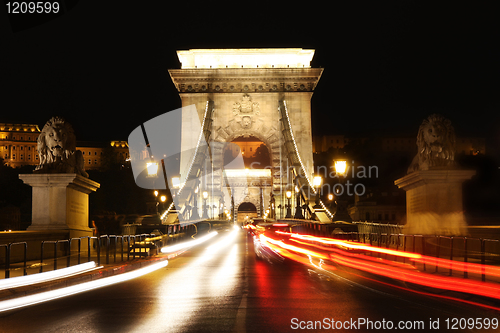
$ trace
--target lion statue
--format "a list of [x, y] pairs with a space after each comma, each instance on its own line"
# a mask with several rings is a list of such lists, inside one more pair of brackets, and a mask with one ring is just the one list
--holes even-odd
[[416, 142], [418, 149], [417, 153], [408, 169], [408, 173], [420, 170], [427, 170], [434, 167], [454, 167], [456, 162], [454, 161], [456, 136], [450, 121], [442, 116], [437, 114], [433, 114], [423, 121], [419, 128]]
[[76, 150], [76, 138], [72, 126], [63, 119], [59, 117], [53, 117], [45, 124], [37, 140], [37, 149], [39, 156], [39, 164], [35, 169], [34, 173], [75, 173], [88, 178], [88, 175], [84, 169], [84, 162], [82, 152]]

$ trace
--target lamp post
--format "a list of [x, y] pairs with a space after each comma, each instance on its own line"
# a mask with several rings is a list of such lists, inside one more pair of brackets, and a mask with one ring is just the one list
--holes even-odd
[[297, 219], [304, 219], [304, 216], [303, 216], [301, 207], [300, 202], [301, 201], [300, 196], [300, 192], [298, 186], [295, 186], [296, 198], [296, 208], [294, 218]]
[[276, 219], [275, 201], [275, 199], [273, 194], [271, 191], [270, 198], [271, 214], [271, 218]]
[[202, 219], [208, 219], [207, 204], [208, 193], [207, 191], [203, 191], [202, 195], [204, 200], [203, 211]]
[[[164, 204], [166, 201], [166, 195], [161, 195], [160, 197], [160, 201], [162, 204], [161, 209], [162, 207], [162, 211], [164, 208]], [[161, 224], [161, 219], [160, 222]]]
[[320, 191], [322, 180], [321, 176], [315, 176], [313, 180], [313, 186], [315, 187], [316, 191], [316, 199], [315, 206], [313, 207], [315, 210], [320, 209], [322, 208], [320, 204]]
[[328, 198], [329, 206], [328, 204], [329, 210], [331, 210], [332, 200], [333, 202], [334, 197], [335, 196], [331, 193], [328, 194]]
[[191, 217], [193, 220], [197, 220], [201, 218], [199, 216], [198, 209], [197, 198], [199, 189], [197, 186], [194, 192], [193, 205], [193, 212]]
[[[352, 222], [352, 219], [348, 213], [347, 208], [347, 200], [342, 200], [343, 192], [344, 192], [342, 188], [342, 193], [338, 193], [336, 202], [337, 206], [336, 211], [332, 219], [334, 221]], [[334, 163], [336, 173], [339, 177], [339, 181], [342, 186], [343, 181], [342, 177], [344, 180], [346, 176], [347, 162], [344, 160], [335, 160]]]
[[285, 217], [286, 218], [291, 218], [291, 201], [292, 191], [288, 190], [286, 192], [287, 202], [288, 200], [287, 207], [287, 213]]
[[155, 190], [153, 193], [155, 197], [155, 199], [156, 205], [155, 203], [156, 210], [156, 214], [159, 214], [158, 207], [159, 204], [158, 199], [158, 194], [159, 194], [158, 190]]
[[147, 162], [146, 165], [148, 177], [156, 177], [157, 175], [158, 170], [159, 166], [157, 162]]
[[177, 191], [180, 187], [180, 177], [176, 176], [174, 177], [172, 177], [172, 186], [174, 190], [174, 196], [176, 196], [177, 192]]

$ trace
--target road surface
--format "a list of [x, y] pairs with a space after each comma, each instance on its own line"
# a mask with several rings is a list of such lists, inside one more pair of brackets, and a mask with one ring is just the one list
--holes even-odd
[[0, 313], [0, 332], [260, 332], [333, 331], [382, 332], [411, 327], [408, 331], [433, 332], [494, 332], [498, 330], [450, 330], [453, 319], [484, 318], [500, 318], [497, 312], [414, 293], [404, 290], [404, 285], [392, 286], [374, 281], [370, 276], [357, 275], [354, 271], [337, 270], [333, 275], [324, 275], [300, 264], [271, 264], [256, 258], [251, 239], [242, 231], [232, 233], [228, 230], [220, 230], [219, 235], [171, 260], [167, 267], [133, 280], [20, 309]]

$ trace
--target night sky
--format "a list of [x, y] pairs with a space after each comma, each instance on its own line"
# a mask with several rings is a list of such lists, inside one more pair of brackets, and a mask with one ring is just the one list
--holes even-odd
[[474, 1], [466, 2], [408, 1], [330, 2], [326, 7], [310, 2], [288, 2], [273, 6], [262, 2], [233, 2], [227, 6], [211, 1], [172, 5], [171, 0], [160, 6], [138, 1], [121, 1], [119, 6], [113, 6], [107, 1], [78, 1], [76, 5], [58, 18], [32, 28], [14, 31], [4, 10], [0, 14], [1, 45], [0, 78], [1, 82], [0, 121], [36, 123], [42, 126], [52, 116], [61, 115], [74, 125], [78, 140], [126, 140], [130, 132], [143, 122], [180, 106], [180, 99], [166, 70], [180, 67], [175, 51], [180, 49], [207, 48], [301, 47], [317, 50], [311, 66], [325, 68], [312, 100], [313, 134], [345, 134], [351, 136], [390, 135], [415, 135], [422, 120], [432, 113], [441, 113], [452, 121], [458, 136], [481, 136], [487, 138], [490, 151], [500, 144], [499, 92], [500, 88], [500, 8], [492, 0], [486, 5]]

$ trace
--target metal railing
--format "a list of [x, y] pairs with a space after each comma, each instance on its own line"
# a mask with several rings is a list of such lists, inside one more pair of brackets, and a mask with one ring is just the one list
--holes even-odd
[[[174, 224], [165, 226], [166, 233], [161, 235], [152, 234], [87, 236], [76, 238], [45, 241], [41, 241], [39, 248], [35, 251], [37, 259], [29, 260], [33, 264], [28, 267], [28, 242], [14, 242], [6, 244], [0, 244], [0, 256], [4, 250], [5, 262], [0, 267], [0, 271], [4, 269], [4, 278], [11, 278], [11, 271], [15, 268], [12, 264], [17, 264], [16, 269], [22, 264], [22, 275], [28, 275], [28, 269], [32, 272], [41, 273], [51, 264], [53, 270], [96, 260], [96, 265], [115, 263], [119, 260], [124, 261], [134, 260], [138, 257], [150, 256], [159, 253], [159, 249], [167, 244], [179, 242], [197, 233], [197, 227], [192, 224]], [[12, 248], [23, 246], [22, 260], [19, 252], [13, 253]]]

